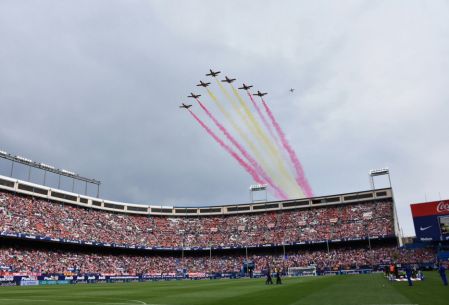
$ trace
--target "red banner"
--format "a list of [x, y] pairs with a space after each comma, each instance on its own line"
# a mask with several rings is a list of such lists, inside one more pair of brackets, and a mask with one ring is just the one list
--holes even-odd
[[444, 215], [449, 214], [449, 200], [444, 200], [440, 201], [436, 201], [423, 203], [414, 204], [411, 204], [412, 216], [415, 217], [427, 216], [438, 215]]

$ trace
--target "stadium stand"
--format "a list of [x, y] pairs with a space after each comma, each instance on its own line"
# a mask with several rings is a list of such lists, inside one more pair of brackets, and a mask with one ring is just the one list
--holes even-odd
[[43, 200], [21, 195], [2, 192], [0, 196], [0, 215], [1, 231], [31, 234], [55, 238], [135, 245], [171, 247], [196, 247], [270, 244], [278, 244], [316, 240], [326, 240], [348, 238], [360, 238], [368, 235], [375, 236], [393, 236], [392, 201], [375, 201], [353, 204], [305, 209], [233, 215], [190, 217], [176, 217], [133, 215], [122, 213], [114, 213]]
[[[45, 250], [12, 247], [8, 248], [0, 248], [0, 275], [10, 273], [79, 274], [113, 274], [117, 275], [130, 274], [174, 274], [184, 269], [188, 272], [240, 272], [242, 264], [246, 257], [241, 255], [199, 256], [193, 256], [181, 258], [167, 255], [146, 256], [142, 255], [120, 255], [63, 251]], [[435, 253], [432, 249], [402, 250], [392, 246], [387, 247], [383, 246], [370, 249], [359, 248], [353, 249], [348, 248], [334, 249], [328, 252], [324, 250], [310, 251], [300, 251], [288, 252], [286, 256], [280, 255], [252, 255], [248, 258], [255, 263], [255, 271], [260, 272], [268, 266], [277, 266], [284, 269], [290, 267], [316, 265], [318, 270], [324, 271], [329, 270], [370, 268], [379, 268], [393, 261], [404, 264], [431, 263], [435, 262]]]
[[40, 186], [28, 186], [19, 181], [11, 182], [5, 179], [0, 185], [0, 276], [23, 274], [105, 275], [170, 274], [211, 274], [220, 272], [239, 273], [246, 262], [254, 264], [254, 272], [259, 273], [272, 266], [283, 269], [313, 265], [322, 273], [336, 270], [369, 268], [376, 270], [391, 262], [403, 263], [434, 264], [436, 255], [435, 250], [430, 248], [408, 249], [397, 247], [396, 223], [393, 198], [389, 189], [339, 195], [323, 198], [269, 203], [195, 208], [163, 207], [153, 207], [113, 203], [94, 198], [84, 198], [76, 194], [66, 194]]

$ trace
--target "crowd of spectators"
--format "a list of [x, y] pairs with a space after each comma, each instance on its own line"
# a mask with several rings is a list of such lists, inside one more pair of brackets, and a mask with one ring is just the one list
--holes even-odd
[[0, 191], [0, 232], [25, 233], [56, 238], [60, 238], [108, 243], [148, 246], [173, 247], [196, 247], [219, 246], [252, 245], [271, 243], [276, 244], [305, 241], [363, 237], [368, 236], [386, 236], [394, 234], [392, 201], [371, 201], [362, 203], [268, 212], [252, 213], [235, 215], [172, 217], [116, 213], [55, 202]]
[[285, 259], [283, 255], [273, 256], [256, 256], [254, 260], [258, 266], [268, 265], [272, 264], [281, 266], [285, 268], [292, 267], [301, 267], [315, 265], [318, 270], [324, 270], [335, 271], [341, 269], [350, 269], [369, 268], [375, 266], [390, 264], [392, 262], [406, 264], [434, 263], [436, 256], [435, 250], [429, 248], [415, 249], [411, 249], [399, 248], [391, 246], [382, 246], [370, 249], [362, 248], [341, 248], [328, 251], [324, 250], [314, 251], [299, 251], [288, 254]]
[[[0, 248], [0, 275], [10, 272], [20, 273], [49, 274], [100, 274], [104, 275], [143, 274], [168, 274], [179, 273], [181, 269], [190, 272], [240, 272], [246, 256], [239, 255], [185, 256], [161, 256], [125, 255], [59, 251], [6, 247], [8, 248]], [[264, 255], [256, 254], [248, 256], [248, 260], [254, 261], [256, 273], [270, 266], [286, 270], [290, 267], [303, 267], [314, 265], [320, 270], [355, 269], [383, 265], [392, 262], [405, 264], [416, 263], [431, 263], [435, 261], [435, 251], [430, 249], [417, 249], [411, 250], [401, 249], [391, 246], [380, 246], [372, 249], [358, 248], [341, 248], [328, 251], [289, 251], [285, 255]]]

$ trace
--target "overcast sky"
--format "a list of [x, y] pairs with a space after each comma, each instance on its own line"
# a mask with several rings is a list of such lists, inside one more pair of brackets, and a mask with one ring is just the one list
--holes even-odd
[[[269, 92], [267, 99], [301, 160], [315, 195], [328, 195], [369, 189], [368, 170], [386, 166], [390, 169], [400, 221], [406, 235], [414, 234], [409, 203], [449, 197], [448, 173], [449, 169], [449, 6], [447, 1], [133, 1], [35, 1], [1, 0], [0, 7], [0, 149], [102, 181], [101, 197], [122, 202], [191, 206], [248, 202], [251, 177], [205, 133], [179, 105], [191, 91], [198, 90], [195, 85], [210, 68], [218, 69], [242, 82], [253, 84], [258, 89]], [[2, 174], [9, 175], [8, 164], [1, 160]], [[384, 179], [378, 186], [386, 186]]]

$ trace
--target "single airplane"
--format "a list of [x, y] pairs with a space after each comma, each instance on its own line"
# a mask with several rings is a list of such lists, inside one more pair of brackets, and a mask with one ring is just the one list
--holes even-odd
[[292, 93], [293, 93], [295, 89], [293, 88], [292, 87], [289, 91]]
[[192, 94], [188, 96], [187, 97], [196, 99], [200, 97], [201, 95], [200, 94], [196, 95], [194, 93], [190, 93]]
[[254, 86], [250, 85], [246, 85], [243, 83], [242, 87], [240, 87], [237, 89], [248, 90]]
[[211, 83], [209, 82], [205, 83], [205, 82], [200, 81], [200, 83], [195, 86], [199, 86], [206, 87]]
[[187, 105], [183, 103], [181, 104], [183, 105], [179, 106], [179, 108], [183, 108], [188, 109], [193, 105], [189, 104], [191, 105]]
[[268, 93], [262, 93], [259, 91], [256, 92], [258, 93], [253, 94], [260, 97], [262, 97]]
[[206, 74], [206, 76], [210, 76], [215, 77], [222, 72], [220, 71], [218, 71], [214, 72], [214, 71], [210, 69], [210, 73]]
[[224, 80], [220, 80], [223, 82], [231, 83], [237, 79], [233, 78], [235, 79], [231, 79], [226, 76]]

